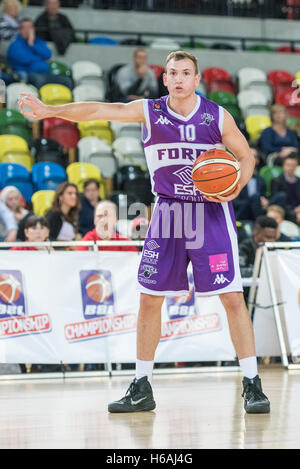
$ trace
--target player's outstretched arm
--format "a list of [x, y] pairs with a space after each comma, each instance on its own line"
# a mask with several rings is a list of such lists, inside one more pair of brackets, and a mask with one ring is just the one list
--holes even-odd
[[[41, 119], [52, 117], [57, 117], [75, 122], [99, 120], [126, 122], [144, 122], [144, 116], [142, 99], [128, 103], [113, 103], [91, 102], [78, 102], [54, 106], [45, 104], [36, 97], [30, 94], [22, 93], [19, 98], [18, 102], [22, 113], [28, 118]], [[24, 105], [28, 107], [30, 111], [24, 109]]]
[[240, 180], [234, 192], [230, 195], [226, 197], [219, 196], [213, 197], [206, 197], [208, 200], [218, 202], [227, 202], [236, 198], [242, 189], [248, 182], [252, 176], [254, 170], [255, 164], [254, 158], [252, 157], [249, 146], [247, 141], [236, 125], [236, 124], [232, 116], [224, 109], [224, 118], [222, 138], [222, 142], [236, 157], [240, 164]]

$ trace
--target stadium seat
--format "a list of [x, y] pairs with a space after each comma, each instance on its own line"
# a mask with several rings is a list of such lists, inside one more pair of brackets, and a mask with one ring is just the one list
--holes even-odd
[[165, 50], [166, 49], [171, 51], [174, 50], [180, 50], [180, 44], [172, 39], [171, 38], [163, 37], [156, 37], [149, 45], [149, 47], [155, 49], [161, 49]]
[[214, 91], [210, 93], [209, 92], [208, 98], [218, 104], [222, 106], [226, 104], [231, 104], [236, 105], [238, 102], [236, 96], [232, 93], [230, 93], [226, 91]]
[[202, 79], [206, 84], [212, 82], [212, 81], [221, 80], [231, 81], [231, 78], [229, 74], [225, 69], [217, 67], [207, 67], [201, 72], [202, 78]]
[[144, 153], [142, 145], [140, 140], [135, 138], [127, 137], [118, 137], [113, 143], [113, 148], [120, 167], [121, 166], [130, 164], [135, 165], [146, 167], [146, 162]]
[[257, 140], [260, 136], [261, 132], [266, 128], [271, 126], [271, 120], [269, 117], [262, 115], [263, 116], [257, 115], [251, 115], [245, 119], [246, 128], [249, 134], [251, 142], [252, 141]]
[[121, 191], [126, 193], [135, 197], [136, 202], [140, 202], [146, 205], [150, 205], [153, 200], [153, 196], [151, 192], [151, 186], [149, 174], [147, 171], [142, 170], [139, 166], [133, 165], [126, 165], [121, 168], [115, 173], [114, 180], [114, 187]]
[[66, 154], [64, 153], [63, 148], [56, 140], [50, 139], [42, 138], [40, 139], [36, 139], [32, 142], [31, 147], [31, 152], [33, 155], [36, 162], [54, 162], [58, 164], [65, 168], [68, 163], [68, 159]]
[[73, 94], [74, 102], [87, 101], [103, 101], [105, 98], [105, 89], [104, 85], [103, 87], [92, 85], [83, 84], [76, 86], [73, 90]]
[[164, 72], [165, 68], [164, 66], [153, 64], [149, 64], [149, 68], [153, 71], [157, 79], [158, 79], [162, 72]]
[[288, 46], [282, 46], [276, 49], [276, 52], [281, 53], [300, 53], [300, 49], [293, 47], [292, 48], [289, 44]]
[[278, 69], [280, 70], [273, 70], [268, 73], [267, 78], [269, 82], [272, 86], [274, 91], [278, 85], [287, 84], [289, 87], [293, 81], [295, 77], [290, 73], [288, 71], [282, 70]]
[[255, 44], [247, 48], [248, 51], [259, 52], [275, 52], [274, 49], [269, 46], [265, 44]]
[[[39, 93], [38, 94], [38, 89], [30, 85], [29, 85], [22, 83], [13, 83], [9, 85], [8, 85], [6, 89], [6, 105], [8, 109], [13, 110], [11, 109], [19, 110], [18, 99], [21, 93], [28, 93], [32, 94], [37, 97], [38, 97]], [[29, 109], [29, 108], [25, 106], [24, 109]]]
[[241, 69], [240, 69], [237, 74], [239, 85], [239, 90], [241, 91], [245, 89], [249, 86], [250, 83], [255, 82], [266, 82], [267, 78], [266, 74], [263, 70], [256, 68], [249, 67], [245, 67]]
[[107, 142], [100, 139], [96, 137], [86, 137], [78, 141], [79, 162], [88, 162], [95, 165], [99, 168], [101, 173], [104, 178], [112, 178], [118, 167], [116, 158], [113, 154], [111, 146]]
[[33, 210], [36, 215], [44, 217], [46, 213], [52, 206], [53, 200], [54, 200], [55, 192], [54, 190], [43, 190], [39, 191], [36, 191], [32, 196], [31, 201], [33, 206]]
[[22, 138], [18, 136], [12, 135], [0, 135], [0, 159], [1, 159], [3, 155], [9, 151], [23, 152], [28, 153], [29, 151], [28, 145], [26, 141]]
[[127, 220], [127, 219], [131, 220], [135, 218], [137, 214], [130, 214], [128, 213], [128, 209], [132, 204], [136, 203], [136, 198], [131, 194], [126, 194], [125, 192], [119, 191], [115, 191], [108, 196], [108, 200], [110, 200], [116, 204], [118, 208], [118, 219], [121, 220]]
[[51, 60], [50, 62], [49, 60], [50, 69], [51, 73], [55, 75], [60, 75], [73, 78], [72, 77], [72, 72], [70, 68], [65, 64], [61, 62], [53, 60]]
[[102, 78], [103, 74], [101, 67], [96, 63], [91, 61], [87, 61], [81, 60], [73, 63], [72, 68], [73, 79], [74, 79], [76, 85], [79, 85], [81, 81], [85, 78], [91, 78], [89, 77], [96, 78]]
[[113, 139], [113, 135], [111, 130], [109, 126], [106, 121], [89, 121], [87, 122], [80, 122], [79, 121], [78, 126], [80, 133], [80, 137], [82, 138], [90, 136], [95, 136], [101, 139], [107, 141], [111, 146]]
[[39, 89], [40, 93], [41, 99], [45, 104], [50, 105], [58, 105], [65, 104], [69, 103], [73, 101], [72, 93], [70, 89], [64, 85], [56, 84], [46, 84]]
[[207, 93], [208, 93], [216, 91], [224, 91], [229, 92], [233, 94], [235, 94], [235, 86], [231, 80], [214, 80], [208, 83], [207, 84], [207, 89], [206, 87]]
[[250, 116], [253, 115], [261, 115], [266, 116], [270, 118], [271, 116], [270, 110], [269, 106], [265, 105], [250, 105], [245, 109], [244, 116], [245, 119]]
[[43, 86], [50, 84], [54, 85], [55, 84], [60, 86], [64, 86], [70, 90], [72, 90], [74, 86], [74, 81], [72, 77], [61, 75], [46, 73], [48, 74], [37, 73], [33, 73], [28, 75], [28, 83], [29, 83], [35, 87], [40, 90]]
[[106, 36], [99, 36], [92, 38], [89, 40], [89, 44], [95, 45], [108, 46], [116, 46], [118, 45], [118, 41]]
[[80, 137], [78, 129], [76, 124], [72, 122], [63, 119], [57, 118], [47, 118], [43, 120], [43, 137], [52, 139], [57, 141], [63, 148], [68, 149], [76, 149], [78, 141]]
[[97, 180], [100, 184], [100, 197], [105, 200], [105, 191], [104, 182], [101, 174], [99, 169], [95, 165], [88, 163], [75, 162], [69, 165], [66, 170], [69, 182], [74, 183], [78, 188], [79, 192], [83, 193], [84, 189], [84, 182], [88, 179], [92, 178]]
[[265, 106], [267, 105], [267, 101], [264, 95], [256, 91], [247, 89], [247, 90], [240, 91], [237, 96], [238, 103], [241, 110], [245, 118], [246, 111], [249, 106], [254, 105], [260, 105]]
[[214, 43], [211, 47], [211, 49], [220, 50], [233, 50], [237, 49], [231, 44], [227, 43], [222, 43], [223, 42], [219, 43]]
[[271, 192], [271, 180], [283, 173], [283, 168], [280, 166], [265, 166], [260, 169], [259, 173], [261, 177], [265, 180], [266, 186], [266, 196], [270, 198]]
[[5, 109], [0, 109], [0, 134], [12, 135], [16, 135], [22, 137], [29, 143], [32, 137], [32, 132], [25, 117], [21, 113], [13, 109]]
[[235, 120], [235, 121], [239, 121], [241, 118], [241, 113], [240, 109], [237, 104], [224, 104], [223, 106], [232, 116]]
[[275, 102], [276, 104], [280, 104], [287, 107], [290, 106], [299, 106], [300, 103], [297, 103], [295, 99], [299, 98], [299, 95], [296, 88], [287, 88], [287, 89], [277, 92], [275, 96]]
[[32, 179], [35, 190], [56, 190], [57, 186], [61, 183], [67, 180], [66, 172], [62, 166], [52, 162], [40, 162], [35, 164], [32, 168]]
[[0, 163], [0, 173], [1, 189], [8, 185], [12, 185], [17, 187], [20, 191], [27, 202], [31, 201], [31, 197], [33, 192], [33, 188], [29, 171], [23, 166], [18, 164], [10, 163]]
[[139, 139], [141, 139], [141, 124], [137, 122], [133, 123], [128, 123], [114, 121], [110, 123], [111, 128], [114, 134], [115, 138], [124, 137], [131, 137]]
[[261, 93], [265, 98], [268, 104], [273, 102], [273, 93], [272, 88], [268, 82], [252, 82], [244, 89], [246, 90], [255, 91]]
[[32, 160], [31, 156], [29, 152], [9, 151], [8, 150], [1, 158], [1, 163], [15, 163], [24, 166], [30, 173], [32, 166]]
[[194, 42], [189, 41], [187, 42], [181, 43], [181, 48], [194, 49], [207, 49], [208, 47], [207, 45], [201, 42], [197, 41], [192, 41]]

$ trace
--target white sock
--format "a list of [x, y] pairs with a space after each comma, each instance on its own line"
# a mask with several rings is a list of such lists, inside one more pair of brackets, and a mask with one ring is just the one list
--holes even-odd
[[147, 376], [150, 383], [151, 385], [152, 381], [152, 375], [154, 363], [154, 361], [146, 361], [137, 359], [136, 362], [136, 379], [139, 379], [145, 376]]
[[246, 377], [250, 379], [253, 379], [258, 373], [257, 364], [257, 360], [256, 356], [252, 356], [239, 360], [239, 363], [243, 373], [244, 377]]

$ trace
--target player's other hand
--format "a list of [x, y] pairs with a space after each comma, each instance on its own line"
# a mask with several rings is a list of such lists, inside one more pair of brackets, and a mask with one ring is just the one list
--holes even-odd
[[[25, 117], [35, 119], [43, 119], [51, 116], [49, 106], [46, 105], [35, 96], [27, 93], [21, 93], [20, 98], [19, 96], [18, 102], [20, 110]], [[29, 107], [30, 111], [24, 109], [24, 106]]]
[[219, 195], [213, 197], [211, 196], [205, 196], [205, 199], [209, 201], [210, 202], [216, 202], [218, 203], [229, 202], [236, 198], [239, 194], [242, 188], [240, 184], [238, 183], [235, 189], [231, 194], [227, 196], [223, 196]]

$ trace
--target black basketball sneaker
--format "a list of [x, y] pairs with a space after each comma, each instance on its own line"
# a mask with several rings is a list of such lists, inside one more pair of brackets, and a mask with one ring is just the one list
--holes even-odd
[[112, 413], [138, 412], [145, 411], [149, 411], [154, 410], [156, 406], [155, 402], [153, 398], [153, 394], [151, 385], [148, 380], [147, 375], [137, 380], [136, 377], [131, 384], [126, 392], [125, 396], [118, 401], [111, 402], [108, 406], [108, 411]]
[[242, 397], [244, 397], [244, 408], [247, 413], [270, 413], [270, 403], [268, 399], [262, 391], [261, 380], [257, 374], [253, 379], [251, 379], [244, 377], [243, 380], [243, 392]]

